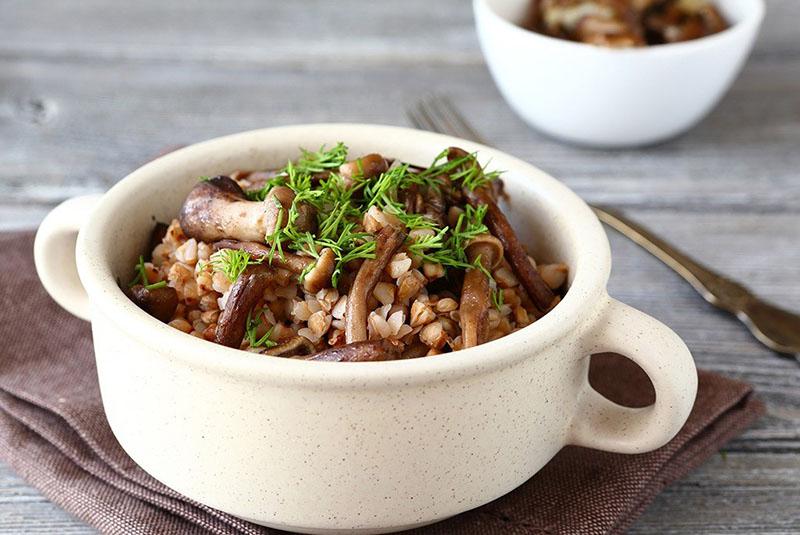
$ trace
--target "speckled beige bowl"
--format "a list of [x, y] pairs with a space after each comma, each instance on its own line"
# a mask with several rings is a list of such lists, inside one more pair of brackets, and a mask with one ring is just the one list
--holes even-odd
[[[190, 146], [143, 166], [100, 197], [72, 199], [59, 207], [42, 223], [35, 246], [37, 269], [48, 292], [71, 312], [92, 322], [99, 381], [108, 421], [123, 448], [150, 474], [186, 496], [242, 518], [273, 527], [309, 533], [383, 533], [434, 522], [478, 506], [509, 492], [532, 476], [567, 443], [627, 454], [656, 449], [673, 437], [688, 417], [696, 392], [696, 372], [688, 349], [672, 331], [648, 316], [610, 298], [605, 290], [611, 264], [607, 237], [586, 204], [559, 182], [525, 163], [497, 150], [441, 135], [385, 126], [330, 124], [267, 129], [234, 135]], [[404, 361], [353, 363], [308, 362], [261, 356], [226, 348], [184, 334], [148, 316], [125, 297], [117, 282], [128, 279], [136, 257], [144, 251], [153, 222], [171, 220], [198, 176], [228, 173], [237, 168], [275, 168], [297, 154], [299, 146], [313, 148], [342, 139], [355, 154], [377, 151], [413, 163], [428, 164], [441, 149], [453, 144], [479, 152], [480, 159], [503, 171], [511, 202], [504, 209], [538, 259], [565, 261], [570, 267], [570, 288], [564, 300], [546, 317], [519, 332], [475, 348], [441, 356]], [[635, 360], [648, 374], [658, 395], [655, 405], [637, 410], [618, 406], [594, 391], [587, 382], [588, 354], [615, 350]], [[68, 265], [78, 227], [76, 258], [83, 289]]]

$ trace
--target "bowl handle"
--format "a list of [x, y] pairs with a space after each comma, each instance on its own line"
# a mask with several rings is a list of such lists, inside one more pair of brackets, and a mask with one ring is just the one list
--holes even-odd
[[686, 345], [671, 329], [649, 316], [609, 297], [608, 307], [590, 336], [588, 353], [614, 352], [624, 355], [640, 366], [649, 377], [655, 389], [656, 402], [648, 407], [630, 408], [616, 404], [595, 390], [589, 383], [587, 374], [578, 400], [577, 409], [569, 430], [568, 443], [601, 450], [623, 453], [640, 453], [657, 449], [673, 438], [685, 423], [693, 406], [697, 390], [697, 374], [693, 359]]
[[81, 283], [77, 272], [75, 247], [79, 230], [93, 210], [102, 196], [101, 194], [75, 197], [65, 201], [52, 210], [43, 220], [36, 234], [34, 244], [34, 260], [38, 276], [45, 289], [60, 306], [79, 318], [90, 321], [90, 309], [88, 297]]

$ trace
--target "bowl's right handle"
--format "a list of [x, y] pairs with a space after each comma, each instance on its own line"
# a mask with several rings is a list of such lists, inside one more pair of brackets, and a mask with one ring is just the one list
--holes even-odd
[[71, 198], [54, 208], [43, 220], [36, 234], [34, 244], [34, 260], [38, 276], [47, 292], [62, 307], [79, 318], [90, 321], [90, 309], [88, 297], [81, 283], [77, 272], [75, 247], [79, 230], [98, 203], [102, 195], [96, 194]]
[[671, 329], [649, 316], [609, 297], [609, 302], [604, 314], [591, 334], [592, 338], [588, 341], [589, 353], [613, 352], [621, 354], [638, 364], [649, 377], [655, 389], [656, 399], [654, 404], [644, 408], [629, 408], [614, 403], [593, 388], [585, 376], [577, 408], [568, 436], [568, 443], [608, 451], [623, 453], [641, 453], [659, 448], [675, 436], [687, 420], [695, 400], [697, 389], [697, 374], [693, 359], [686, 345]]

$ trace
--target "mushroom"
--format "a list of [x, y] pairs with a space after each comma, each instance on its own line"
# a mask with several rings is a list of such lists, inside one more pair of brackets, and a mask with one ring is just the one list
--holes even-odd
[[335, 254], [331, 248], [323, 248], [320, 252], [314, 267], [306, 274], [303, 280], [304, 289], [309, 292], [314, 293], [331, 285], [331, 278], [335, 268], [336, 260]]
[[231, 288], [224, 311], [220, 315], [215, 333], [215, 341], [222, 345], [238, 348], [245, 334], [247, 318], [254, 307], [263, 296], [264, 292], [268, 286], [285, 286], [289, 281], [289, 272], [281, 269], [272, 269], [268, 266], [262, 265], [254, 265], [248, 267], [238, 278]]
[[444, 226], [445, 222], [445, 217], [446, 203], [443, 191], [438, 187], [432, 186], [425, 189], [423, 210], [422, 213], [429, 219], [434, 222], [439, 226]]
[[464, 193], [469, 203], [476, 208], [483, 204], [487, 205], [487, 213], [485, 222], [491, 233], [498, 238], [502, 245], [509, 262], [523, 287], [537, 308], [539, 317], [552, 307], [555, 298], [554, 294], [528, 259], [527, 254], [510, 224], [487, 189], [482, 187], [474, 190], [464, 189]]
[[345, 335], [347, 343], [360, 342], [367, 340], [367, 330], [368, 300], [395, 252], [401, 247], [406, 237], [405, 232], [396, 226], [386, 226], [375, 236], [376, 246], [375, 258], [365, 260], [360, 267], [349, 291], [346, 308], [345, 325]]
[[[461, 328], [462, 348], [474, 347], [488, 340], [488, 314], [491, 304], [491, 291], [489, 279], [481, 269], [471, 268], [466, 271], [462, 287], [461, 300], [459, 308], [459, 321]], [[470, 240], [466, 247], [466, 254], [471, 263], [480, 262], [483, 268], [491, 272], [500, 264], [503, 258], [503, 247], [498, 239], [488, 234], [482, 234]]]
[[265, 349], [260, 353], [267, 355], [281, 357], [294, 357], [311, 355], [317, 350], [311, 341], [304, 337], [296, 335], [288, 340], [274, 347]]
[[361, 178], [368, 179], [376, 177], [387, 171], [389, 167], [389, 163], [381, 154], [371, 153], [360, 158], [346, 162], [339, 167], [339, 173], [349, 187], [357, 179]]
[[129, 293], [134, 303], [147, 313], [165, 323], [171, 320], [177, 308], [178, 302], [178, 297], [175, 288], [167, 286], [157, 288], [149, 289], [139, 283], [129, 289]]
[[[233, 239], [243, 241], [262, 241], [278, 228], [285, 226], [288, 220], [288, 212], [294, 200], [294, 192], [285, 186], [276, 186], [271, 189], [264, 201], [249, 201], [238, 183], [225, 176], [219, 176], [199, 182], [191, 191], [184, 202], [180, 215], [181, 228], [188, 237], [207, 242], [211, 242], [223, 239]], [[298, 218], [295, 224], [300, 231], [309, 230], [314, 218], [310, 216], [312, 208], [301, 204], [298, 208]]]
[[489, 233], [485, 233], [477, 236], [469, 241], [465, 248], [465, 252], [470, 262], [473, 263], [479, 260], [482, 266], [490, 272], [499, 266], [503, 259], [503, 246], [499, 239]]
[[[323, 248], [319, 253], [318, 259], [287, 252], [283, 252], [283, 256], [273, 255], [270, 265], [274, 267], [286, 269], [298, 275], [304, 272], [311, 265], [315, 266], [304, 276], [303, 285], [308, 292], [314, 293], [330, 285], [332, 275], [335, 268], [335, 253], [329, 248]], [[255, 258], [267, 258], [270, 253], [270, 247], [264, 244], [256, 242], [229, 240], [221, 240], [213, 244], [214, 250], [229, 249], [236, 249], [245, 251]]]
[[343, 346], [326, 349], [305, 359], [313, 361], [346, 362], [384, 361], [398, 359], [401, 355], [401, 345], [387, 340], [381, 340], [377, 341], [361, 341], [353, 343], [349, 343]]

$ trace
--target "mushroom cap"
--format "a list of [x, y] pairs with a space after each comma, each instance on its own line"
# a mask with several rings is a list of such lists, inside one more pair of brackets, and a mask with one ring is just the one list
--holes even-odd
[[163, 322], [169, 322], [177, 309], [178, 301], [176, 289], [168, 286], [157, 288], [149, 289], [140, 284], [137, 284], [129, 289], [129, 294], [134, 303], [147, 313]]
[[374, 178], [387, 171], [389, 167], [387, 160], [382, 155], [375, 153], [371, 153], [360, 158], [346, 162], [339, 167], [339, 173], [347, 183], [351, 182], [354, 178]]
[[488, 233], [483, 233], [470, 240], [466, 246], [465, 251], [470, 262], [475, 262], [480, 256], [480, 261], [483, 266], [490, 271], [494, 270], [501, 262], [503, 258], [503, 246], [499, 239]]

